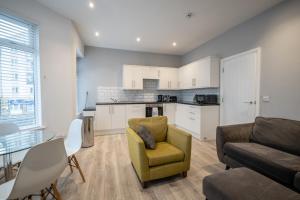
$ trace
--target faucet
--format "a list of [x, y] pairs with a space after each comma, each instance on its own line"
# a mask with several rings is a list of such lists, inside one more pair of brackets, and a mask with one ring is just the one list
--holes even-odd
[[115, 103], [119, 102], [118, 101], [118, 100], [114, 98], [109, 98]]

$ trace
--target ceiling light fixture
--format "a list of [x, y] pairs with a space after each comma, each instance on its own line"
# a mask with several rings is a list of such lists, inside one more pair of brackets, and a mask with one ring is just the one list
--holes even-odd
[[95, 32], [95, 36], [98, 37], [99, 36], [99, 32]]
[[173, 47], [176, 47], [177, 45], [176, 41], [175, 43], [174, 41], [172, 44]]
[[138, 36], [136, 39], [137, 42], [140, 42], [141, 40], [140, 36], [139, 38]]
[[91, 0], [89, 3], [89, 7], [92, 8], [94, 8], [94, 4]]

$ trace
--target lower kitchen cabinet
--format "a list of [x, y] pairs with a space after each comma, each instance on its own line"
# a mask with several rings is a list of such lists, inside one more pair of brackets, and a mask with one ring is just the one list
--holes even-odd
[[96, 106], [95, 121], [95, 130], [107, 130], [111, 129], [111, 116], [110, 109], [111, 105], [98, 105]]
[[146, 105], [144, 104], [130, 104], [126, 105], [126, 128], [128, 125], [128, 120], [132, 118], [142, 118], [146, 116]]
[[[206, 139], [211, 140], [215, 139], [216, 133], [216, 128], [219, 124], [219, 106], [203, 106], [189, 105], [177, 103], [163, 103], [163, 114], [168, 117], [168, 124], [174, 124], [190, 133], [196, 138], [204, 140]], [[132, 118], [141, 118], [145, 117], [145, 104], [123, 104], [121, 105], [97, 105], [95, 115], [95, 130], [106, 133], [125, 133], [124, 129], [128, 126], [128, 120]]]
[[95, 123], [95, 130], [98, 131], [106, 131], [118, 129], [124, 129], [126, 125], [126, 105], [98, 105], [96, 106]]
[[166, 115], [168, 119], [168, 123], [171, 124], [175, 124], [175, 119], [176, 107], [177, 107], [176, 103], [164, 103], [163, 106], [163, 114], [165, 117]]
[[177, 126], [186, 130], [192, 134], [195, 137], [199, 139], [206, 139], [210, 140], [215, 139], [216, 129], [219, 123], [219, 106], [197, 106], [181, 104], [177, 104], [176, 113], [176, 118], [175, 116]]

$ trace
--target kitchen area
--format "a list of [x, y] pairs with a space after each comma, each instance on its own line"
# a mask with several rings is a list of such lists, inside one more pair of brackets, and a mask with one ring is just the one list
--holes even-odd
[[[85, 106], [82, 113], [87, 116], [94, 116], [94, 129], [96, 135], [100, 135], [124, 133], [127, 126], [128, 119], [132, 118], [149, 117], [162, 115], [168, 117], [168, 123], [173, 124], [191, 133], [194, 138], [202, 140], [215, 140], [215, 129], [219, 124], [219, 59], [215, 57], [207, 57], [177, 68], [171, 67], [146, 66], [142, 65], [128, 65], [124, 64], [122, 67], [122, 86], [117, 87], [105, 86], [97, 86], [96, 99], [95, 106]], [[88, 92], [86, 92], [86, 101], [88, 101]]]

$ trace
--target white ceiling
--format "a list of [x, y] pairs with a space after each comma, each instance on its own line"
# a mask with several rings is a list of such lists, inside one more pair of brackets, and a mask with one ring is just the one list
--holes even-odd
[[[88, 6], [89, 0], [36, 0], [41, 3], [74, 21], [81, 37], [86, 45], [111, 48], [141, 51], [161, 53], [182, 55], [235, 26], [259, 14], [283, 0], [92, 0], [96, 6], [92, 9]], [[195, 15], [190, 19], [185, 18], [186, 13], [190, 11]], [[141, 37], [141, 43], [136, 43], [136, 37]], [[95, 31], [99, 31], [100, 37], [95, 37]], [[173, 41], [177, 41], [177, 47], [172, 46]]]

